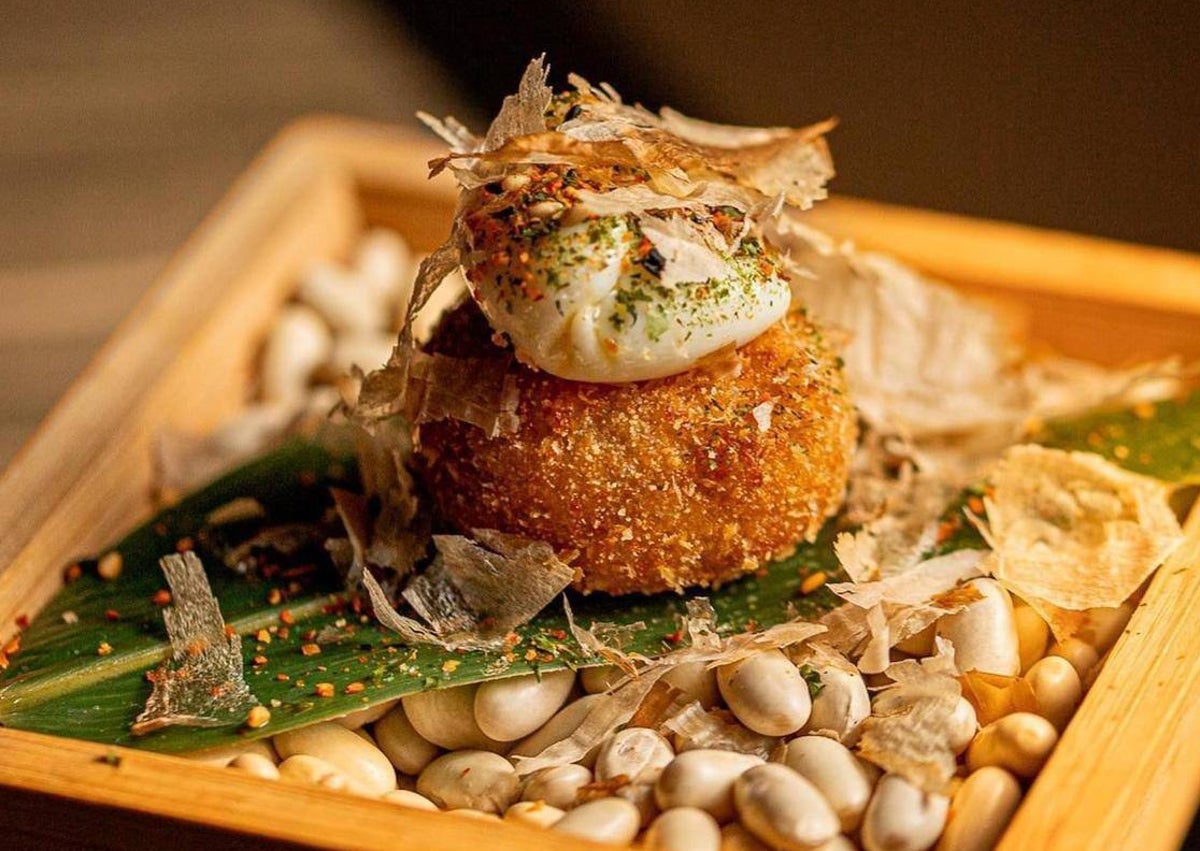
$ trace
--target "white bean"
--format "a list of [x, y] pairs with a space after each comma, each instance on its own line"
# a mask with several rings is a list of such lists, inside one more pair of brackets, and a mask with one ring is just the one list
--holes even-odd
[[1136, 608], [1136, 602], [1131, 599], [1123, 602], [1120, 606], [1111, 608], [1096, 608], [1087, 610], [1085, 622], [1076, 636], [1096, 649], [1098, 654], [1103, 654], [1112, 648], [1126, 628]]
[[1009, 773], [998, 767], [988, 766], [971, 773], [954, 794], [952, 798], [946, 823], [937, 847], [938, 851], [989, 851], [996, 845], [1020, 803], [1021, 791], [1018, 781]]
[[578, 790], [593, 781], [593, 774], [587, 767], [576, 764], [567, 764], [541, 769], [530, 776], [525, 785], [522, 796], [524, 801], [542, 801], [551, 806], [564, 810], [568, 810], [576, 806]]
[[625, 845], [633, 841], [640, 828], [640, 814], [636, 806], [622, 798], [610, 797], [584, 803], [569, 812], [550, 829], [604, 844]]
[[967, 585], [982, 594], [982, 599], [973, 602], [960, 612], [941, 618], [937, 624], [937, 635], [950, 640], [954, 646], [956, 666], [961, 674], [971, 670], [1016, 677], [1021, 669], [1020, 650], [1012, 604], [1008, 592], [993, 579], [973, 579]]
[[614, 791], [614, 795], [631, 803], [638, 809], [640, 826], [645, 828], [660, 812], [655, 799], [653, 781], [646, 781], [642, 780], [624, 785]]
[[985, 766], [994, 765], [1005, 769], [1021, 778], [1032, 778], [1040, 771], [1057, 743], [1058, 735], [1052, 723], [1046, 719], [1029, 712], [1017, 712], [1005, 716], [982, 728], [967, 751], [967, 766], [972, 772]]
[[[510, 753], [514, 756], [535, 756], [550, 746], [571, 736], [598, 702], [608, 700], [607, 696], [600, 694], [583, 696], [567, 704], [539, 729], [515, 745]], [[591, 750], [585, 757], [575, 761], [588, 766], [593, 765], [597, 747]]]
[[594, 694], [606, 692], [627, 676], [621, 668], [615, 665], [603, 665], [581, 669], [579, 673], [580, 684], [585, 692], [589, 694]]
[[340, 332], [356, 332], [386, 329], [389, 317], [383, 303], [357, 273], [326, 263], [319, 263], [310, 268], [302, 279], [298, 288], [299, 297], [318, 311], [333, 328]]
[[873, 780], [862, 767], [857, 757], [843, 745], [832, 739], [821, 736], [804, 736], [791, 741], [784, 748], [782, 762], [810, 781], [822, 794], [839, 818], [842, 833], [851, 833], [858, 828], [872, 794]]
[[462, 817], [475, 820], [482, 820], [495, 822], [502, 821], [499, 814], [488, 812], [484, 812], [470, 808], [457, 808], [444, 811], [447, 815]]
[[270, 740], [266, 738], [262, 738], [249, 743], [241, 743], [184, 754], [185, 758], [209, 765], [220, 767], [226, 767], [236, 758], [241, 755], [253, 753], [261, 755], [273, 762], [278, 764], [279, 758]]
[[953, 713], [947, 724], [948, 742], [955, 754], [960, 754], [966, 750], [978, 731], [978, 721], [977, 714], [973, 706], [966, 698], [960, 697]]
[[362, 237], [356, 251], [354, 264], [364, 285], [380, 300], [388, 302], [408, 301], [408, 294], [404, 291], [411, 288], [414, 269], [412, 252], [404, 238], [392, 230], [374, 229]]
[[813, 784], [789, 767], [778, 764], [765, 764], [749, 769], [734, 782], [734, 797], [739, 819], [751, 833], [771, 847], [780, 851], [809, 851], [834, 838], [839, 832], [839, 818]]
[[320, 785], [335, 791], [347, 789], [348, 779], [332, 765], [322, 759], [305, 754], [298, 754], [284, 759], [278, 766], [281, 779], [313, 785]]
[[595, 775], [598, 780], [608, 780], [623, 774], [632, 782], [645, 781], [654, 782], [662, 769], [673, 760], [674, 752], [665, 738], [653, 730], [641, 727], [631, 727], [615, 733], [602, 744], [595, 763]]
[[477, 684], [452, 688], [431, 690], [406, 696], [402, 699], [405, 715], [418, 734], [427, 741], [448, 750], [478, 749], [504, 753], [507, 744], [491, 739], [482, 732], [475, 720], [474, 708]]
[[716, 820], [708, 813], [700, 809], [684, 807], [670, 810], [659, 815], [649, 827], [643, 841], [646, 848], [655, 851], [721, 851], [721, 832]]
[[1061, 642], [1053, 643], [1047, 655], [1065, 658], [1074, 666], [1082, 681], [1086, 680], [1089, 674], [1099, 661], [1099, 654], [1096, 648], [1079, 638], [1073, 637]]
[[284, 307], [274, 321], [265, 346], [260, 370], [261, 396], [266, 402], [295, 406], [304, 398], [310, 377], [315, 369], [328, 359], [332, 346], [332, 337], [326, 324], [315, 311], [302, 305], [289, 305]]
[[275, 749], [285, 758], [300, 754], [305, 754], [324, 760], [348, 778], [352, 790], [376, 798], [396, 787], [396, 773], [389, 760], [371, 741], [332, 722], [322, 722], [279, 734], [274, 737]]
[[662, 681], [668, 685], [681, 691], [685, 699], [699, 702], [702, 707], [707, 710], [717, 706], [721, 700], [717, 682], [717, 675], [715, 669], [709, 668], [707, 662], [700, 661], [696, 662], [685, 662], [674, 666], [663, 676]]
[[382, 702], [377, 705], [352, 712], [342, 716], [332, 719], [332, 722], [351, 730], [356, 730], [373, 723], [386, 715], [394, 707], [399, 703], [399, 699]]
[[1034, 664], [1024, 676], [1036, 699], [1037, 713], [1051, 722], [1061, 734], [1082, 700], [1083, 686], [1078, 673], [1068, 660], [1057, 656], [1047, 656]]
[[491, 813], [502, 813], [518, 799], [519, 779], [513, 766], [503, 757], [489, 751], [463, 750], [441, 756], [429, 764], [418, 777], [417, 791], [441, 807], [448, 809], [466, 808]]
[[419, 774], [439, 753], [439, 748], [421, 737], [409, 721], [402, 705], [397, 705], [376, 723], [373, 729], [377, 744], [396, 769], [406, 774], [413, 775]]
[[759, 840], [742, 825], [736, 821], [721, 827], [721, 851], [772, 851]]
[[1013, 611], [1018, 637], [1022, 674], [1026, 671], [1037, 661], [1045, 655], [1050, 633], [1049, 626], [1039, 613], [1021, 599], [1013, 597]]
[[335, 340], [329, 360], [329, 364], [338, 375], [349, 374], [355, 366], [367, 373], [379, 368], [387, 362], [396, 343], [396, 339], [390, 333], [382, 332], [357, 332], [340, 336]]
[[935, 845], [945, 823], [950, 801], [945, 795], [926, 793], [899, 775], [886, 775], [880, 781], [864, 816], [860, 840], [867, 851], [923, 851]]
[[755, 732], [768, 736], [784, 736], [798, 731], [808, 721], [812, 706], [808, 685], [795, 665], [779, 650], [771, 649], [756, 653], [744, 659], [718, 668], [717, 677], [720, 692], [729, 708], [742, 724]]
[[822, 687], [812, 702], [811, 714], [803, 729], [807, 732], [827, 731], [836, 734], [841, 741], [853, 742], [862, 723], [870, 715], [871, 709], [870, 697], [861, 674], [855, 669], [830, 665], [818, 671]]
[[566, 811], [540, 801], [521, 801], [514, 804], [505, 811], [503, 817], [504, 821], [513, 821], [537, 827], [548, 828], [564, 817]]
[[427, 798], [413, 791], [397, 789], [387, 793], [382, 796], [381, 800], [400, 806], [429, 811], [437, 811], [439, 807]]
[[664, 810], [680, 807], [692, 807], [704, 810], [722, 823], [732, 820], [736, 814], [733, 797], [734, 782], [744, 772], [764, 762], [756, 756], [721, 750], [698, 749], [679, 754], [663, 771], [656, 783], [655, 792], [658, 805]]
[[280, 778], [280, 772], [272, 760], [258, 753], [246, 753], [238, 756], [230, 763], [229, 767], [260, 778], [276, 780]]
[[575, 675], [573, 671], [563, 670], [540, 675], [532, 674], [489, 681], [479, 686], [474, 699], [475, 722], [484, 735], [498, 741], [514, 741], [532, 733], [548, 721], [561, 707], [574, 685]]

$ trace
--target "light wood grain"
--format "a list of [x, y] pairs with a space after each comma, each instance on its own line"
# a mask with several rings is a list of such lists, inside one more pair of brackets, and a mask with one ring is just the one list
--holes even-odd
[[[5, 729], [3, 736], [4, 755], [0, 762], [0, 785], [14, 789], [55, 794], [42, 838], [54, 838], [64, 828], [53, 825], [54, 815], [69, 822], [75, 820], [70, 808], [72, 799], [241, 832], [323, 849], [438, 849], [442, 851], [525, 851], [534, 847], [598, 851], [604, 846], [511, 823], [505, 825], [421, 811], [347, 794], [333, 794], [314, 786], [258, 779], [238, 771], [208, 766], [182, 759]], [[189, 847], [187, 826], [178, 827], [173, 843]]]
[[1195, 613], [1200, 612], [1200, 512], [1192, 511], [1184, 544], [1157, 573], [1131, 621], [1007, 831], [998, 851], [1017, 851], [1037, 847], [1106, 851], [1110, 849], [1164, 849], [1178, 847], [1194, 816], [1200, 797], [1200, 636]]
[[[257, 343], [302, 266], [314, 258], [343, 255], [366, 223], [398, 227], [424, 249], [440, 241], [453, 206], [453, 190], [447, 182], [425, 182], [425, 161], [437, 148], [391, 128], [319, 117], [288, 130], [234, 188], [51, 415], [0, 482], [0, 634], [18, 613], [33, 614], [58, 586], [58, 568], [70, 555], [95, 548], [146, 514], [152, 435], [163, 426], [207, 428], [242, 404]], [[1187, 620], [1200, 604], [1199, 519], [1191, 527], [1189, 543], [1158, 576], [1051, 763], [1024, 803], [1005, 847], [1169, 848], [1176, 844], [1198, 799], [1200, 721], [1193, 700], [1200, 677], [1200, 634]], [[1187, 337], [1200, 321], [1200, 261], [1193, 257], [843, 199], [829, 203], [827, 225], [864, 243], [891, 250], [941, 275], [1030, 311], [1031, 334], [1067, 350], [1096, 348], [1095, 329], [1119, 329], [1130, 352], [1146, 351], [1168, 338], [1190, 355], [1200, 356], [1200, 335]], [[96, 762], [109, 748], [0, 729], [0, 784], [23, 794], [46, 791], [46, 806], [66, 814], [75, 801], [129, 809], [131, 820], [167, 818], [327, 847], [385, 848], [407, 838], [423, 849], [459, 849], [487, 841], [495, 848], [578, 849], [577, 840], [414, 813], [395, 814], [379, 803], [216, 774], [181, 760], [119, 750], [120, 769]], [[1080, 322], [1038, 318], [1047, 307], [1084, 312]], [[1156, 302], [1146, 280], [1165, 282], [1164, 303]], [[41, 834], [48, 839], [66, 835], [50, 820]], [[0, 806], [0, 827], [15, 814]]]

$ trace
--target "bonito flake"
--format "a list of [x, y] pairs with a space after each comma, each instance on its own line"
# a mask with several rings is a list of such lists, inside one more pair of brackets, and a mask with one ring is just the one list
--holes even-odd
[[132, 725], [131, 732], [141, 735], [172, 725], [208, 727], [228, 725], [243, 720], [250, 708], [258, 703], [245, 681], [240, 635], [227, 629], [218, 603], [211, 590], [200, 559], [192, 551], [161, 558], [160, 564], [170, 587], [173, 603], [162, 612], [172, 647], [172, 657], [149, 675], [153, 688], [144, 708]]
[[995, 552], [987, 564], [997, 580], [1032, 605], [1043, 603], [1070, 610], [1117, 606], [1129, 597], [1182, 541], [1183, 533], [1167, 500], [1171, 489], [1159, 481], [1124, 471], [1094, 454], [1023, 445], [1012, 447], [996, 465], [990, 477], [991, 488], [984, 501], [988, 521], [983, 529]]

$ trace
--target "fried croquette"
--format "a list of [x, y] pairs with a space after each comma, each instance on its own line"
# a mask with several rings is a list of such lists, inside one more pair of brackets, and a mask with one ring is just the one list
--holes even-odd
[[[476, 426], [449, 418], [420, 425], [418, 469], [442, 519], [461, 530], [491, 528], [548, 542], [562, 553], [574, 553], [577, 589], [621, 594], [718, 585], [755, 570], [813, 537], [841, 504], [856, 433], [856, 418], [836, 356], [802, 312], [794, 312], [753, 341], [714, 364], [653, 381], [610, 385], [569, 381], [514, 363], [519, 394], [517, 431], [490, 438]], [[456, 357], [499, 358], [508, 356], [476, 305], [468, 302], [445, 316], [427, 347], [429, 351]]]

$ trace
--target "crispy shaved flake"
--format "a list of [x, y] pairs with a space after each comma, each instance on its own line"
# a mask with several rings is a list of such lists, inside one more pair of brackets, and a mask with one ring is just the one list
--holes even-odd
[[163, 617], [172, 647], [172, 656], [150, 675], [153, 686], [145, 707], [131, 726], [132, 734], [141, 735], [172, 725], [208, 727], [229, 725], [243, 719], [251, 707], [258, 703], [245, 681], [240, 636], [227, 630], [218, 602], [212, 593], [200, 559], [189, 550], [183, 554], [162, 557], [160, 564], [170, 587], [172, 604], [163, 609]]
[[639, 654], [628, 654], [623, 650], [634, 634], [646, 628], [644, 623], [639, 621], [629, 624], [616, 624], [604, 622], [592, 622], [588, 628], [583, 628], [576, 622], [568, 599], [564, 594], [563, 603], [569, 630], [578, 643], [586, 658], [600, 658], [619, 667], [622, 671], [631, 676], [637, 672], [638, 665], [649, 661]]
[[479, 149], [483, 144], [483, 140], [476, 136], [460, 122], [451, 116], [440, 119], [422, 111], [418, 111], [417, 118], [448, 144], [455, 153], [468, 153]]
[[958, 680], [941, 672], [944, 663], [930, 671], [916, 664], [903, 666], [899, 663], [888, 669], [889, 674], [900, 678], [895, 686], [889, 688], [874, 702], [872, 715], [863, 722], [857, 749], [861, 756], [888, 772], [899, 774], [928, 792], [945, 793], [955, 771], [956, 759], [951, 740], [954, 728], [951, 722], [961, 693]]
[[679, 217], [660, 218], [652, 216], [643, 216], [638, 221], [643, 234], [665, 260], [659, 279], [663, 286], [672, 287], [691, 282], [724, 279], [737, 276], [738, 272], [729, 260], [708, 244], [692, 221]]
[[1169, 486], [1152, 479], [1127, 472], [1095, 455], [1026, 445], [1010, 448], [989, 477], [993, 486], [984, 500], [987, 515], [986, 534], [996, 553], [988, 563], [993, 576], [1033, 606], [1040, 602], [1071, 610], [1118, 606], [1127, 599], [1182, 541], [1183, 533], [1168, 503]]
[[695, 144], [713, 147], [734, 148], [762, 145], [788, 136], [794, 131], [784, 127], [760, 128], [714, 123], [687, 116], [669, 107], [665, 107], [660, 110], [659, 116], [662, 127], [685, 140]]
[[513, 760], [518, 774], [524, 776], [544, 768], [578, 762], [594, 747], [630, 720], [660, 678], [670, 669], [666, 666], [655, 666], [595, 701], [579, 727], [568, 737], [550, 746], [538, 754], [531, 757], [514, 756]]
[[916, 605], [925, 603], [942, 593], [969, 579], [983, 575], [979, 566], [988, 553], [983, 550], [962, 549], [948, 554], [923, 561], [906, 571], [877, 581], [856, 583], [834, 583], [829, 585], [829, 589], [846, 601], [865, 609], [884, 603]]
[[363, 420], [393, 416], [401, 414], [413, 425], [448, 418], [457, 419], [477, 426], [490, 436], [516, 431], [519, 421], [516, 414], [518, 399], [515, 376], [509, 373], [509, 361], [504, 359], [463, 359], [424, 352], [402, 345], [396, 348], [387, 366], [368, 375], [355, 414]]
[[704, 597], [695, 597], [689, 599], [686, 604], [686, 615], [684, 627], [689, 637], [691, 647], [696, 649], [714, 651], [720, 649], [721, 641], [717, 631], [717, 616], [708, 598]]
[[280, 405], [262, 405], [249, 409], [210, 433], [197, 434], [167, 428], [157, 434], [154, 446], [157, 488], [161, 493], [177, 495], [189, 492], [209, 482], [251, 458], [278, 444], [297, 420], [296, 409]]
[[542, 56], [530, 62], [524, 71], [516, 94], [506, 97], [499, 112], [489, 128], [483, 146], [484, 151], [494, 150], [513, 138], [541, 132], [546, 128], [545, 115], [553, 94], [547, 83], [549, 71]]
[[973, 705], [979, 725], [984, 726], [1014, 712], [1038, 712], [1039, 706], [1031, 685], [1025, 678], [1000, 675], [972, 670], [962, 675], [960, 679], [964, 697]]
[[676, 748], [678, 752], [699, 749], [715, 749], [755, 755], [767, 760], [779, 743], [780, 739], [757, 734], [741, 725], [731, 713], [725, 710], [705, 710], [698, 701], [692, 701], [673, 716], [666, 720], [663, 726], [676, 736]]
[[883, 672], [888, 667], [890, 656], [889, 651], [891, 646], [890, 633], [887, 617], [882, 604], [876, 604], [866, 609], [866, 622], [868, 633], [867, 643], [860, 653], [858, 667], [864, 674], [875, 674]]
[[501, 647], [506, 634], [538, 613], [572, 581], [575, 572], [558, 558], [548, 544], [488, 530], [473, 530], [475, 541], [458, 535], [437, 535], [432, 538], [438, 553], [429, 568], [412, 579], [400, 594], [425, 623], [401, 615], [392, 608], [379, 584], [365, 574], [363, 578], [380, 621], [410, 640], [419, 640], [452, 649]]

